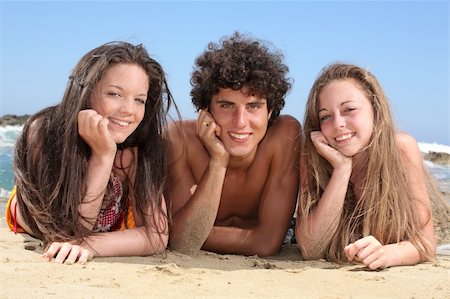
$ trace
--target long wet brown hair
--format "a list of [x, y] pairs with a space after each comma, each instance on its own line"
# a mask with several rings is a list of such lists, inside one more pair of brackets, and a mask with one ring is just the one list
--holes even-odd
[[[134, 64], [141, 67], [146, 72], [149, 82], [149, 87], [143, 120], [136, 129], [122, 144], [118, 144], [118, 153], [131, 152], [133, 159], [132, 164], [137, 165], [135, 181], [131, 181], [130, 177], [125, 177], [122, 208], [126, 217], [130, 197], [134, 198], [137, 213], [147, 226], [154, 228], [161, 234], [167, 227], [160, 232], [154, 218], [152, 223], [148, 223], [147, 219], [149, 208], [153, 211], [162, 211], [163, 190], [166, 184], [167, 174], [167, 156], [166, 117], [174, 100], [168, 88], [165, 74], [160, 64], [150, 57], [143, 45], [135, 45], [125, 42], [111, 42], [94, 49], [81, 58], [71, 73], [61, 104], [46, 108], [29, 118], [15, 147], [14, 167], [18, 206], [25, 222], [30, 226], [33, 235], [48, 243], [54, 241], [80, 240], [93, 232], [84, 227], [80, 220], [79, 207], [86, 195], [87, 185], [87, 165], [92, 151], [78, 134], [77, 119], [78, 111], [90, 108], [90, 98], [96, 85], [109, 67], [119, 63]], [[131, 166], [122, 164], [121, 155], [114, 165], [116, 169], [123, 169]], [[111, 197], [113, 192], [109, 183], [105, 197]]]
[[[301, 191], [300, 202], [302, 217], [308, 217], [309, 212], [316, 207], [330, 179], [333, 169], [329, 162], [318, 154], [309, 136], [312, 131], [320, 131], [319, 108], [319, 96], [324, 87], [336, 80], [352, 80], [364, 91], [372, 106], [374, 117], [374, 127], [371, 140], [362, 153], [366, 158], [366, 175], [363, 181], [361, 198], [357, 200], [353, 188], [353, 184], [349, 183], [343, 209], [336, 232], [325, 250], [325, 255], [328, 260], [340, 262], [347, 261], [343, 250], [346, 245], [368, 235], [372, 235], [380, 241], [383, 245], [408, 240], [416, 247], [423, 258], [432, 259], [433, 254], [424, 241], [421, 224], [415, 209], [417, 203], [410, 191], [408, 184], [406, 171], [401, 159], [401, 155], [397, 146], [396, 135], [388, 100], [376, 78], [368, 71], [355, 65], [335, 63], [325, 67], [316, 80], [311, 89], [306, 106], [304, 122], [304, 143], [302, 153], [302, 158], [306, 166], [306, 177], [302, 178], [303, 183], [306, 179], [307, 188]], [[429, 216], [431, 220], [431, 210]]]

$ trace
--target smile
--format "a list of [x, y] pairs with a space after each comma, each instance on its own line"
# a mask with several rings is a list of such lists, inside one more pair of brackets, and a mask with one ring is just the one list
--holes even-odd
[[243, 141], [248, 139], [250, 135], [249, 133], [233, 133], [229, 132], [230, 137], [235, 140], [239, 141]]
[[345, 141], [345, 140], [349, 139], [355, 135], [354, 133], [347, 133], [349, 134], [345, 134], [337, 137], [334, 139], [339, 142], [341, 141]]
[[132, 122], [128, 122], [119, 120], [116, 119], [110, 118], [108, 119], [113, 123], [122, 127], [126, 127], [130, 125], [131, 123]]

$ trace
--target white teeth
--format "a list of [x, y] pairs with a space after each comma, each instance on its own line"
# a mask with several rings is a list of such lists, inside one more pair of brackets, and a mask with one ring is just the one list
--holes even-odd
[[131, 124], [129, 123], [131, 122], [119, 121], [121, 120], [110, 119], [110, 121], [120, 126], [125, 127]]
[[244, 139], [248, 138], [249, 134], [243, 134], [233, 133], [229, 133], [232, 138], [239, 139]]
[[349, 134], [341, 135], [343, 136], [336, 137], [336, 141], [342, 141], [348, 139], [352, 137], [352, 135], [350, 132]]

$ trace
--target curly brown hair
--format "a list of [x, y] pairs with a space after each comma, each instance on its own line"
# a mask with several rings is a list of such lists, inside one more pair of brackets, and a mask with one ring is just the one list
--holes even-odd
[[243, 36], [239, 32], [235, 32], [231, 37], [223, 37], [218, 44], [213, 42], [209, 43], [206, 50], [202, 54], [196, 58], [194, 70], [190, 81], [192, 86], [191, 95], [193, 103], [198, 110], [208, 108], [211, 102], [212, 96], [218, 93], [220, 88], [230, 88], [234, 90], [239, 90], [245, 87], [249, 94], [266, 99], [269, 111], [272, 110], [271, 118], [269, 120], [269, 124], [278, 117], [285, 104], [285, 97], [288, 91], [291, 87], [291, 79], [287, 78], [288, 68], [283, 62], [284, 56], [279, 52], [275, 50], [271, 53], [269, 46], [258, 40]]

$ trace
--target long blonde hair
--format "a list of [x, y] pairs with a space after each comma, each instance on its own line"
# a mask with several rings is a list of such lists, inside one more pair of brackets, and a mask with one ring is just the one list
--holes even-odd
[[[353, 184], [349, 183], [343, 209], [336, 232], [327, 246], [325, 253], [328, 260], [339, 262], [347, 260], [344, 254], [343, 248], [350, 243], [365, 236], [372, 235], [380, 241], [383, 245], [408, 240], [416, 247], [423, 258], [430, 260], [433, 256], [423, 240], [422, 227], [415, 209], [415, 203], [412, 199], [407, 180], [407, 176], [396, 141], [396, 134], [388, 100], [377, 79], [368, 71], [355, 65], [336, 63], [324, 68], [312, 86], [306, 106], [304, 122], [304, 141], [302, 153], [302, 158], [306, 167], [306, 176], [302, 178], [303, 186], [308, 186], [302, 190], [300, 202], [302, 217], [308, 217], [309, 212], [317, 205], [330, 179], [333, 170], [328, 161], [318, 154], [309, 136], [311, 131], [320, 131], [319, 110], [319, 96], [323, 88], [332, 81], [349, 79], [354, 81], [366, 94], [372, 106], [374, 117], [373, 130], [371, 140], [364, 150], [366, 174], [362, 182], [362, 193], [358, 201], [353, 190]], [[431, 219], [431, 210], [428, 215]]]

